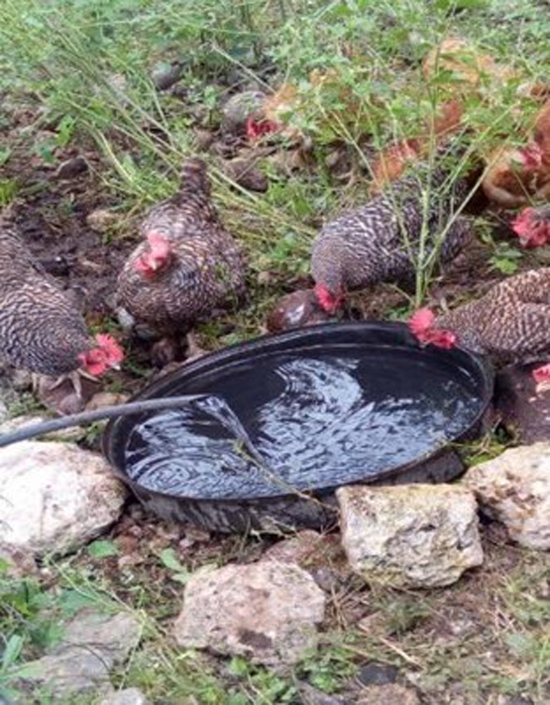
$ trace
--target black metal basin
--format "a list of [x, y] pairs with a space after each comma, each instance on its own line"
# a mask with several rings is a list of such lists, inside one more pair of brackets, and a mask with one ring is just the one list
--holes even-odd
[[[172, 449], [173, 431], [154, 437], [168, 485], [153, 483], [154, 465], [142, 475], [136, 474], [133, 460], [138, 450], [145, 465], [150, 462], [142, 442], [171, 412], [152, 412], [111, 420], [103, 436], [103, 450], [112, 467], [145, 506], [166, 519], [191, 522], [207, 529], [226, 532], [271, 531], [301, 528], [326, 528], [336, 522], [335, 489], [344, 484], [387, 484], [449, 481], [462, 472], [464, 466], [449, 446], [478, 436], [493, 390], [493, 371], [483, 359], [457, 347], [449, 351], [433, 347], [421, 348], [403, 323], [352, 323], [321, 325], [260, 338], [210, 354], [166, 376], [144, 389], [134, 400], [201, 393], [214, 394], [225, 400], [266, 462], [267, 471], [252, 464], [228, 470], [220, 459], [227, 451], [227, 442], [214, 433], [217, 451], [194, 465], [194, 435]], [[179, 467], [191, 468], [192, 481], [178, 483]], [[170, 417], [170, 430], [182, 423]]]

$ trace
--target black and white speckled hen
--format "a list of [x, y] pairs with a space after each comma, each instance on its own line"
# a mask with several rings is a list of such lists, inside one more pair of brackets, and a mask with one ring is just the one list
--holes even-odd
[[122, 350], [111, 336], [99, 334], [95, 339], [88, 334], [84, 320], [72, 301], [53, 278], [49, 276], [33, 258], [16, 232], [8, 227], [0, 227], [0, 357], [11, 366], [51, 377], [62, 378], [55, 386], [69, 375], [79, 397], [81, 390], [79, 374], [100, 375], [110, 367], [116, 367], [124, 359]]
[[[410, 329], [422, 344], [432, 344], [448, 349], [457, 344], [477, 353], [487, 355], [498, 365], [530, 362], [550, 355], [550, 267], [527, 271], [509, 278], [495, 285], [481, 298], [465, 304], [450, 312], [437, 317], [429, 309], [422, 309], [416, 312], [409, 322]], [[535, 369], [534, 377], [538, 383], [550, 379], [550, 365]]]
[[[324, 226], [312, 245], [311, 271], [316, 284], [315, 290], [320, 303], [327, 312], [333, 313], [342, 303], [346, 290], [362, 288], [383, 281], [400, 282], [412, 279], [420, 256], [422, 235], [425, 231], [423, 262], [437, 254], [436, 246], [445, 232], [439, 253], [439, 262], [450, 261], [459, 253], [471, 236], [470, 221], [461, 215], [454, 215], [468, 194], [470, 188], [467, 178], [452, 179], [453, 169], [447, 160], [464, 155], [464, 149], [446, 145], [437, 149], [432, 170], [427, 163], [418, 165], [416, 173], [403, 176], [385, 192], [368, 201], [365, 205], [341, 216]], [[429, 195], [426, 209], [423, 204], [425, 194]]]
[[176, 195], [152, 208], [146, 215], [139, 230], [143, 240], [130, 255], [119, 275], [117, 297], [118, 303], [137, 320], [168, 336], [188, 333], [196, 320], [244, 294], [245, 286], [245, 259], [243, 250], [222, 224], [211, 201], [210, 183], [204, 161], [193, 158], [184, 162], [180, 187]]

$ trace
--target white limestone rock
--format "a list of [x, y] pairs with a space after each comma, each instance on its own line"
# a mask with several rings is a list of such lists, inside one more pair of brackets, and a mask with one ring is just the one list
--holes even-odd
[[509, 449], [494, 459], [470, 468], [463, 479], [464, 484], [474, 493], [483, 511], [491, 517], [504, 524], [511, 539], [526, 547], [542, 550], [550, 550], [550, 443], [542, 442], [536, 444]]
[[342, 542], [352, 569], [367, 579], [398, 587], [434, 587], [452, 584], [468, 569], [482, 564], [483, 556], [478, 528], [475, 497], [465, 488], [454, 485], [413, 485], [372, 487], [364, 486], [343, 487], [336, 491], [341, 513]]
[[0, 449], [0, 527], [3, 543], [38, 554], [49, 552], [60, 553], [72, 550], [101, 534], [119, 517], [128, 491], [113, 474], [107, 462], [100, 456], [69, 443], [53, 442], [24, 441]]
[[297, 662], [307, 650], [315, 647], [317, 642], [316, 625], [324, 619], [325, 601], [324, 593], [307, 573], [296, 565], [269, 560], [247, 565], [229, 565], [208, 573], [200, 573], [191, 578], [185, 589], [183, 610], [175, 622], [175, 636], [179, 645], [185, 648], [207, 648], [217, 653], [244, 656], [256, 663], [261, 663], [274, 668], [287, 666]]

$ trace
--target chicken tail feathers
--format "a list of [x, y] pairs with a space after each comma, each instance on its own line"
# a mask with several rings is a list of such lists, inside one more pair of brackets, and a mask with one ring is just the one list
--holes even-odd
[[180, 191], [183, 192], [201, 193], [206, 196], [210, 196], [210, 181], [207, 172], [207, 166], [205, 162], [198, 158], [189, 158], [182, 165]]

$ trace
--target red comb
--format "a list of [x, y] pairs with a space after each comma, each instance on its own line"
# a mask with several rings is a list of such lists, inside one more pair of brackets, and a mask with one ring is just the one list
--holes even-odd
[[267, 134], [278, 131], [280, 128], [279, 124], [270, 120], [256, 120], [253, 116], [247, 119], [246, 128], [246, 133], [249, 140], [252, 141], [256, 140]]
[[542, 246], [546, 244], [550, 241], [550, 224], [543, 219], [537, 218], [537, 210], [533, 208], [525, 208], [512, 223], [512, 227], [515, 233], [519, 236], [521, 245], [527, 248], [534, 248]]
[[522, 157], [524, 167], [531, 169], [537, 169], [541, 167], [543, 154], [539, 145], [535, 142], [523, 147], [518, 150]]
[[548, 364], [537, 368], [533, 370], [532, 375], [533, 378], [536, 383], [544, 382], [550, 380], [550, 364]]
[[124, 358], [124, 351], [114, 337], [108, 334], [96, 334], [95, 339], [99, 347], [107, 352], [112, 362], [117, 363], [121, 362]]
[[417, 335], [424, 332], [431, 327], [435, 319], [435, 315], [431, 310], [424, 308], [425, 309], [420, 309], [413, 314], [408, 323], [408, 327], [413, 334]]

